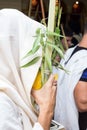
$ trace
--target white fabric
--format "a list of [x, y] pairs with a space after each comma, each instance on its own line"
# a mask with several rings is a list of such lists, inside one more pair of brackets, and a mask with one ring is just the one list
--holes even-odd
[[[23, 130], [23, 127], [22, 122], [23, 124], [22, 114], [19, 107], [3, 92], [0, 92], [0, 130]], [[37, 122], [36, 122], [32, 130], [43, 130], [42, 126]]]
[[33, 130], [43, 130], [43, 129], [39, 123], [38, 122], [36, 123], [35, 124], [33, 128]]
[[[2, 91], [19, 107], [22, 114], [23, 126], [23, 130], [31, 130], [33, 125], [37, 120], [37, 117], [34, 111], [34, 109], [31, 103], [31, 98], [30, 94], [33, 82], [34, 82], [36, 76], [41, 63], [41, 60], [37, 61], [39, 62], [27, 68], [21, 68], [19, 67], [28, 61], [30, 59], [22, 60], [23, 57], [26, 53], [28, 51], [32, 48], [32, 44], [34, 41], [35, 32], [38, 27], [43, 28], [43, 26], [39, 23], [33, 20], [26, 16], [22, 13], [14, 9], [3, 9], [1, 10], [0, 11], [0, 92], [2, 92]], [[38, 53], [37, 53], [33, 56], [37, 55], [41, 55], [41, 49], [39, 49]]]
[[1, 92], [0, 93], [0, 130], [23, 130], [22, 121], [22, 119], [20, 111], [16, 105], [14, 103], [5, 93]]
[[65, 69], [69, 71], [69, 74], [68, 74], [61, 70], [56, 71], [54, 67], [54, 70], [57, 74], [58, 72], [58, 86], [56, 100], [56, 105], [55, 110], [54, 119], [60, 123], [63, 124], [66, 130], [79, 130], [78, 121], [78, 112], [75, 102], [73, 92], [76, 85], [80, 78], [80, 76], [81, 76], [84, 69], [87, 68], [87, 50], [81, 50], [75, 53], [70, 59], [66, 65], [66, 63], [70, 56], [72, 52], [75, 47], [70, 49], [66, 52], [65, 57], [61, 62], [61, 63], [65, 68]]

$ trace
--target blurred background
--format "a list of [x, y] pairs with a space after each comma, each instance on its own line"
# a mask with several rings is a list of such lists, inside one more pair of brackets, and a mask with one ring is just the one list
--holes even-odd
[[[84, 19], [87, 14], [87, 0], [60, 0], [62, 8], [63, 8], [61, 22], [63, 24], [66, 26], [70, 26], [70, 27], [74, 32], [78, 33], [83, 31], [83, 29]], [[44, 18], [46, 18], [47, 21], [48, 16], [49, 4], [49, 0], [0, 0], [0, 9], [5, 8], [13, 8], [17, 9], [21, 11], [33, 19], [38, 20], [36, 21], [42, 22], [40, 21]]]

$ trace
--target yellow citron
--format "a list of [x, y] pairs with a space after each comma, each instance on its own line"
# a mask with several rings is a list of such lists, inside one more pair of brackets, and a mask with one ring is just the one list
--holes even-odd
[[42, 87], [41, 84], [41, 74], [40, 70], [39, 70], [34, 83], [33, 85], [33, 89], [37, 90], [41, 88]]
[[58, 74], [54, 74], [55, 80], [58, 80]]
[[[42, 87], [41, 84], [41, 71], [39, 70], [34, 83], [33, 85], [33, 89], [36, 90], [40, 89]], [[55, 80], [59, 79], [58, 78], [58, 74], [54, 74]]]

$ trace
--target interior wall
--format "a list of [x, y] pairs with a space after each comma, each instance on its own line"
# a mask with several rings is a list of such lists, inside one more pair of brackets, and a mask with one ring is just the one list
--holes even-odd
[[[26, 14], [27, 14], [29, 6], [29, 1], [31, 0], [0, 0], [0, 9], [5, 8], [14, 8], [24, 12]], [[76, 0], [60, 0], [64, 2], [67, 8], [67, 11], [64, 13], [69, 14], [72, 12], [72, 7], [74, 3]], [[48, 16], [49, 5], [49, 1], [51, 0], [43, 0], [45, 11], [45, 13], [46, 11]], [[85, 9], [84, 14], [87, 14], [87, 0], [78, 0], [80, 1], [85, 5]], [[82, 17], [80, 19], [81, 27], [82, 29], [84, 17], [81, 13], [80, 17]], [[68, 17], [66, 19], [66, 23], [67, 25], [68, 21], [70, 15], [68, 15]], [[64, 19], [66, 17], [65, 15]], [[76, 21], [78, 20], [73, 20]], [[65, 23], [65, 20], [64, 21]]]
[[21, 11], [21, 8], [22, 4], [21, 0], [0, 0], [0, 9], [7, 8], [12, 8], [17, 9]]
[[[24, 9], [28, 8], [29, 0], [0, 0], [0, 9], [5, 8], [15, 8], [21, 10], [23, 8]], [[75, 0], [60, 0], [63, 1], [67, 6], [67, 9], [68, 13], [71, 13], [73, 2], [74, 4]], [[43, 0], [45, 7], [45, 11], [47, 12], [49, 8], [49, 0]], [[87, 7], [87, 0], [80, 0], [83, 4], [84, 2], [85, 8], [86, 6]], [[87, 12], [87, 8], [86, 8], [86, 12]], [[68, 3], [69, 4], [67, 4], [67, 3]]]

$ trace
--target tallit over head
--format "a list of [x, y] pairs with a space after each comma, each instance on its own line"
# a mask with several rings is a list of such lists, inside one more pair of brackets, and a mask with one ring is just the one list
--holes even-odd
[[[36, 76], [39, 68], [41, 64], [41, 60], [40, 60], [35, 64], [29, 67], [25, 68], [21, 68], [20, 66], [26, 63], [29, 59], [23, 60], [22, 59], [27, 52], [31, 49], [34, 41], [35, 40], [33, 36], [35, 36], [36, 29], [39, 28], [43, 28], [43, 26], [39, 23], [29, 18], [19, 11], [14, 9], [4, 9], [0, 10], [0, 91], [3, 91], [14, 103], [18, 105], [18, 106], [22, 112], [24, 128], [24, 130], [28, 130], [32, 128], [32, 126], [31, 121], [32, 123], [36, 122], [37, 118], [37, 117], [34, 112], [34, 110], [31, 104], [31, 97], [30, 95], [32, 86]], [[38, 53], [37, 53], [33, 56], [37, 55], [41, 56], [41, 49], [39, 49]], [[30, 59], [32, 58], [31, 56]]]

